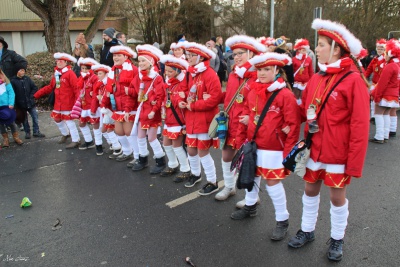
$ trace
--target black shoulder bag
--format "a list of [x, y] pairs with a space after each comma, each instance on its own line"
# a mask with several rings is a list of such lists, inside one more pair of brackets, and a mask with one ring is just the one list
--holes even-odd
[[277, 90], [269, 98], [261, 113], [255, 130], [253, 136], [251, 140], [243, 144], [235, 155], [232, 161], [231, 166], [231, 171], [236, 168], [236, 172], [238, 172], [238, 178], [236, 183], [237, 189], [248, 189], [248, 192], [252, 190], [254, 185], [254, 181], [257, 165], [257, 146], [255, 140], [257, 132], [261, 126], [264, 119], [270, 106], [277, 95], [281, 90]]
[[[294, 172], [297, 163], [296, 158], [298, 154], [306, 149], [310, 149], [311, 145], [311, 141], [313, 134], [314, 133], [308, 133], [306, 138], [301, 140], [297, 142], [289, 153], [282, 162], [283, 166], [292, 172]], [[319, 113], [320, 115], [325, 105], [331, 94], [340, 82], [342, 82], [346, 77], [352, 73], [352, 71], [349, 71], [339, 79], [328, 93], [327, 96], [322, 104]]]

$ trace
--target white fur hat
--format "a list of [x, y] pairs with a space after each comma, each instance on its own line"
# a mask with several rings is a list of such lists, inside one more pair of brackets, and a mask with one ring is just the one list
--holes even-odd
[[95, 72], [99, 71], [103, 71], [107, 73], [111, 71], [111, 68], [108, 66], [102, 64], [98, 64], [91, 67], [91, 69]]
[[163, 52], [159, 49], [152, 45], [146, 44], [142, 45], [139, 45], [136, 47], [139, 57], [142, 56], [149, 56], [153, 58], [156, 64], [157, 61], [158, 62], [163, 54]]
[[77, 63], [79, 67], [80, 66], [82, 65], [89, 66], [98, 65], [99, 63], [95, 60], [91, 58], [84, 58], [80, 57]]
[[276, 66], [283, 67], [286, 65], [290, 65], [292, 64], [292, 60], [289, 56], [285, 54], [281, 54], [273, 52], [269, 52], [259, 55], [258, 55], [249, 60], [249, 63], [255, 67], [256, 68], [262, 68], [268, 66]]
[[64, 60], [75, 63], [77, 62], [76, 58], [68, 54], [64, 53], [62, 53], [58, 52], [54, 54], [54, 58], [60, 60]]
[[116, 45], [118, 46], [113, 46], [110, 48], [110, 52], [114, 54], [122, 54], [127, 56], [130, 57], [136, 58], [137, 56], [136, 52], [133, 51], [130, 47], [121, 45]]
[[182, 45], [185, 50], [190, 52], [194, 53], [203, 57], [207, 60], [216, 58], [216, 54], [205, 46], [194, 42], [182, 42]]
[[226, 40], [225, 44], [230, 47], [232, 51], [237, 48], [240, 48], [249, 50], [257, 54], [261, 53], [266, 52], [266, 47], [259, 42], [254, 38], [249, 36], [243, 35], [236, 35], [231, 37], [230, 37]]
[[178, 58], [175, 57], [171, 55], [163, 55], [159, 61], [167, 66], [168, 66], [181, 69], [182, 70], [187, 70], [189, 66], [188, 62], [185, 60]]
[[362, 49], [362, 45], [359, 39], [358, 39], [343, 25], [336, 22], [333, 22], [329, 20], [315, 19], [312, 24], [313, 29], [317, 30], [318, 34], [321, 35], [326, 36], [330, 38], [340, 45], [346, 52], [348, 52], [357, 57], [359, 53], [360, 53]]

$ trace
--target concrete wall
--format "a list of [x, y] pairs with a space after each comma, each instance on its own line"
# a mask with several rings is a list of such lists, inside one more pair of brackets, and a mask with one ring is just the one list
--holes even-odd
[[[47, 51], [47, 48], [43, 34], [43, 32], [3, 32], [2, 33], [0, 29], [0, 36], [4, 37], [5, 40], [8, 44], [10, 49], [15, 51], [22, 56], [26, 56], [34, 53], [39, 52]], [[98, 31], [92, 41], [91, 45], [101, 44], [103, 43], [102, 36], [102, 31]], [[73, 48], [76, 37], [81, 31], [70, 31], [71, 44]]]

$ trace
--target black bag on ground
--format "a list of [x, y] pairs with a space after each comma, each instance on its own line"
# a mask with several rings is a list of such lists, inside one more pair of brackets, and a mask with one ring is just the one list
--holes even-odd
[[238, 178], [236, 182], [237, 189], [246, 189], [250, 191], [253, 189], [254, 184], [254, 180], [257, 167], [257, 146], [255, 140], [256, 134], [262, 123], [271, 104], [276, 96], [281, 90], [278, 90], [273, 93], [268, 100], [261, 113], [253, 136], [252, 140], [244, 143], [235, 155], [232, 161], [231, 166], [231, 171], [236, 168], [238, 174]]

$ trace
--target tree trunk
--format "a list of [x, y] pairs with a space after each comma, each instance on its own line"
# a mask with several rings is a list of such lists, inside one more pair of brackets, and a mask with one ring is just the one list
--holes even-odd
[[45, 40], [49, 53], [61, 52], [65, 52], [71, 54], [71, 43], [69, 33], [69, 17], [72, 11], [74, 0], [66, 0], [62, 1], [56, 0], [49, 0], [42, 2], [39, 0], [21, 0], [25, 6], [40, 17], [44, 24], [44, 30]]
[[113, 0], [104, 0], [101, 5], [97, 12], [92, 21], [84, 33], [87, 44], [91, 43], [91, 42], [95, 35], [100, 25], [104, 20], [106, 17], [108, 13]]

